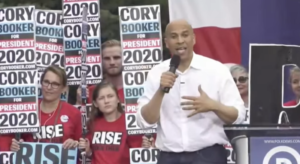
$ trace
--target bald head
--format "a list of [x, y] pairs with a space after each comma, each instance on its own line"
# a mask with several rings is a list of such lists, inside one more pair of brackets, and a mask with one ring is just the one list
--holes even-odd
[[177, 29], [179, 27], [183, 29], [185, 29], [193, 33], [193, 29], [191, 25], [185, 20], [183, 19], [178, 19], [180, 20], [176, 20], [172, 21], [166, 26], [165, 33], [168, 34], [175, 28]]
[[172, 54], [176, 54], [180, 56], [181, 60], [182, 61], [187, 60], [187, 61], [191, 59], [193, 55], [193, 47], [195, 43], [195, 37], [192, 26], [185, 20], [179, 19], [181, 20], [175, 20], [169, 23], [166, 28], [165, 33], [165, 40], [166, 46], [170, 51]]

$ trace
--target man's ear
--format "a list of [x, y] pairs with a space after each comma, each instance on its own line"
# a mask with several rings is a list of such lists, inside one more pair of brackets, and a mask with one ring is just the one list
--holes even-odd
[[194, 33], [193, 34], [193, 47], [196, 43], [196, 37]]
[[166, 48], [169, 48], [167, 41], [167, 38], [164, 38], [164, 43], [165, 41]]

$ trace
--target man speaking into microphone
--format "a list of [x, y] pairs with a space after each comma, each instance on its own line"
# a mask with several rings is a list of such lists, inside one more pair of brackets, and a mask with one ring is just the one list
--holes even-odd
[[[165, 40], [166, 46], [174, 56], [171, 60], [167, 60], [156, 66], [151, 69], [148, 74], [147, 80], [144, 86], [145, 91], [138, 101], [137, 123], [141, 128], [145, 129], [153, 127], [157, 124], [157, 136], [155, 145], [161, 152], [157, 164], [227, 164], [227, 156], [226, 151], [223, 145], [229, 142], [224, 132], [223, 125], [226, 124], [241, 123], [244, 119], [245, 115], [244, 104], [240, 96], [239, 92], [229, 71], [226, 66], [219, 62], [214, 60], [194, 53], [193, 48], [195, 41], [195, 37], [191, 25], [184, 20], [176, 20], [167, 25], [165, 33]], [[175, 56], [179, 56], [178, 65], [176, 69], [176, 61]]]

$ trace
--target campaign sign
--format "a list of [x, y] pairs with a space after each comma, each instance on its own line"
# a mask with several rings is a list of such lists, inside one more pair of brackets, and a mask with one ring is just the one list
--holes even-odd
[[35, 52], [35, 6], [27, 6], [25, 7], [11, 7], [0, 9], [0, 133], [18, 133], [39, 132], [39, 122], [37, 114], [37, 87], [36, 82], [37, 74]]
[[14, 156], [15, 156], [15, 152], [5, 151], [0, 151], [0, 163], [3, 164], [13, 164]]
[[[64, 40], [64, 45], [66, 64], [65, 66], [69, 85], [80, 85], [81, 79], [81, 59], [82, 54], [86, 55], [87, 72], [86, 74], [87, 84], [96, 84], [101, 82], [102, 76], [102, 72], [100, 50], [101, 43], [100, 38], [100, 24], [99, 20], [100, 16], [100, 8], [98, 0], [87, 0], [83, 1], [67, 0], [63, 0], [63, 18]], [[83, 8], [86, 7], [87, 11], [87, 20], [88, 24], [87, 29], [87, 36], [88, 38], [85, 43], [82, 42], [82, 31], [85, 31], [82, 24]], [[82, 49], [84, 43], [87, 50], [83, 54]]]
[[77, 152], [78, 154], [77, 148], [75, 149], [64, 149], [62, 145], [63, 144], [45, 143], [37, 143], [25, 142], [20, 144], [20, 150], [16, 152], [13, 164], [46, 164], [50, 163], [57, 164], [76, 164], [77, 162]]
[[82, 122], [87, 122], [89, 119], [89, 117], [91, 113], [92, 108], [92, 104], [86, 104], [86, 106], [78, 105], [74, 105], [74, 107], [78, 109], [79, 110], [80, 110], [82, 117]]
[[227, 156], [227, 164], [235, 164], [236, 160], [236, 154], [230, 143], [227, 144], [223, 146], [226, 148]]
[[157, 163], [157, 159], [160, 151], [158, 150], [160, 149], [156, 149], [150, 148], [149, 149], [143, 148], [133, 148], [135, 149], [130, 149], [130, 164], [155, 164]]
[[298, 101], [300, 94], [299, 89], [300, 85], [299, 80], [300, 82], [300, 45], [264, 44], [251, 44], [250, 46], [249, 59], [250, 57], [249, 64], [249, 95], [250, 123], [253, 124], [263, 124], [278, 123], [280, 113], [283, 111], [287, 113], [290, 123], [300, 123], [299, 114], [300, 116], [300, 107]]
[[[39, 78], [46, 68], [51, 65], [55, 65], [60, 67], [64, 69], [65, 62], [64, 58], [63, 39], [63, 29], [61, 25], [62, 17], [62, 11], [42, 10], [36, 10], [35, 12], [36, 28], [35, 32], [36, 36], [36, 63], [39, 74]], [[38, 79], [39, 83], [39, 88], [38, 94], [39, 98], [42, 98], [41, 85], [40, 79]], [[67, 101], [67, 91], [60, 96], [63, 101]]]
[[122, 48], [123, 52], [123, 83], [125, 103], [126, 127], [127, 131], [129, 135], [135, 135], [147, 133], [155, 133], [155, 129], [146, 130], [146, 131], [140, 129], [136, 124], [136, 120], [135, 116], [138, 98], [142, 96], [144, 92], [144, 88], [143, 85], [147, 78], [148, 71], [155, 65], [161, 63], [163, 59], [162, 50], [161, 32], [160, 11], [160, 5], [150, 5], [148, 6], [137, 6], [119, 7], [120, 27], [120, 32]]
[[[87, 12], [87, 7], [85, 7], [83, 8], [82, 21], [82, 45], [81, 64], [81, 100], [82, 98], [81, 110], [85, 112], [82, 113], [82, 118], [86, 118], [85, 113], [86, 115], [86, 111], [87, 96], [87, 87], [86, 83], [87, 67], [86, 63], [87, 49], [86, 45], [88, 37], [87, 35], [88, 31]], [[85, 132], [86, 128], [86, 119], [82, 119], [82, 120], [83, 133], [87, 133]]]
[[299, 164], [300, 162], [300, 137], [254, 137], [250, 138], [250, 164]]
[[245, 118], [243, 122], [241, 123], [244, 124], [250, 124], [250, 110], [251, 109], [247, 108], [244, 110], [246, 111], [245, 116]]

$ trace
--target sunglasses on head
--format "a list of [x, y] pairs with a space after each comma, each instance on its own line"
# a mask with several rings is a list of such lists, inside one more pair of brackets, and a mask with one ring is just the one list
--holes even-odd
[[239, 83], [245, 83], [248, 79], [248, 77], [241, 76], [238, 78], [233, 78], [235, 82], [236, 84], [238, 80]]

